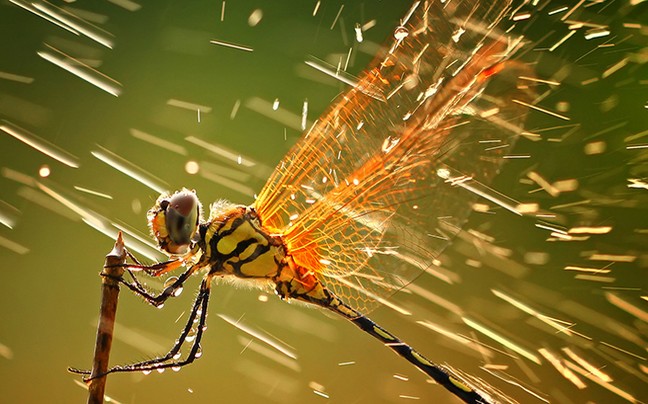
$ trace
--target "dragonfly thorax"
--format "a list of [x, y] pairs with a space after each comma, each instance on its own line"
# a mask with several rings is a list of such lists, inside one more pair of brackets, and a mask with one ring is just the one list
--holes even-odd
[[198, 233], [196, 246], [202, 250], [202, 255], [197, 265], [210, 267], [210, 274], [229, 275], [247, 279], [267, 280], [275, 284], [275, 291], [282, 299], [296, 299], [324, 305], [329, 303], [332, 297], [325, 289], [314, 272], [295, 263], [281, 237], [265, 228], [259, 215], [253, 207], [238, 206], [223, 202], [212, 204], [209, 220], [201, 224]]
[[250, 278], [271, 279], [277, 275], [286, 255], [284, 246], [280, 236], [271, 235], [264, 228], [258, 215], [253, 208], [221, 202], [212, 205], [209, 220], [200, 225], [197, 237], [197, 245], [203, 251], [199, 264], [210, 266], [210, 273], [220, 273], [224, 275], [232, 275], [242, 278]]

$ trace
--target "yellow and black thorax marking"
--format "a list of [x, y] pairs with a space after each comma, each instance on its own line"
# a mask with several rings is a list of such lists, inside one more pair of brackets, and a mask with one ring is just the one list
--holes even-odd
[[276, 275], [285, 256], [284, 246], [279, 237], [272, 236], [263, 229], [259, 217], [252, 207], [238, 206], [220, 215], [214, 217], [200, 226], [199, 232], [200, 236], [199, 245], [204, 252], [201, 262], [210, 266], [210, 273], [228, 275], [232, 275], [243, 278], [262, 278], [269, 279]]

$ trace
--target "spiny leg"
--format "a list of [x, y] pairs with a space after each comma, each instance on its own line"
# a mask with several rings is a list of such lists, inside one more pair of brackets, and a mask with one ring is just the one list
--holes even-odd
[[[149, 265], [142, 264], [130, 251], [126, 250], [127, 257], [135, 264], [125, 264], [127, 265], [120, 264], [119, 266], [124, 268], [129, 274], [133, 280], [133, 284], [129, 284], [122, 279], [117, 279], [123, 284], [138, 294], [146, 294], [147, 292], [143, 285], [139, 282], [139, 278], [134, 273], [134, 271], [143, 271], [152, 276], [158, 276], [184, 265], [181, 260], [176, 259]], [[101, 275], [106, 276], [103, 272]]]
[[198, 268], [194, 265], [188, 266], [186, 271], [181, 274], [174, 282], [163, 290], [159, 295], [155, 295], [148, 292], [140, 282], [133, 272], [133, 269], [141, 270], [153, 276], [158, 276], [164, 273], [168, 272], [181, 266], [182, 262], [178, 260], [172, 260], [148, 266], [141, 264], [132, 254], [128, 253], [129, 257], [135, 262], [135, 265], [127, 265], [125, 268], [133, 280], [133, 282], [128, 282], [122, 278], [119, 279], [120, 283], [129, 288], [130, 290], [144, 298], [148, 303], [156, 307], [160, 307], [168, 298], [175, 295], [176, 291], [181, 288], [184, 283]]
[[[206, 328], [206, 321], [209, 295], [210, 291], [209, 279], [207, 278], [202, 281], [200, 290], [184, 329], [175, 344], [167, 354], [161, 357], [129, 365], [115, 367], [109, 370], [108, 373], [118, 372], [147, 371], [172, 367], [181, 367], [191, 363], [197, 358], [201, 340], [203, 333]], [[168, 362], [175, 357], [180, 350], [193, 326], [194, 321], [200, 310], [200, 315], [195, 338], [188, 356], [185, 360]]]
[[[174, 345], [166, 355], [149, 360], [123, 366], [116, 366], [110, 369], [105, 373], [97, 375], [93, 378], [101, 377], [111, 373], [141, 371], [150, 371], [158, 369], [163, 369], [171, 367], [181, 367], [191, 363], [197, 358], [200, 347], [200, 343], [203, 333], [206, 328], [206, 321], [211, 279], [208, 275], [201, 283], [201, 287], [190, 314], [187, 322], [180, 336], [176, 341]], [[192, 328], [199, 311], [200, 311], [200, 316], [197, 328], [196, 337], [193, 343], [187, 358], [181, 361], [168, 362], [173, 359], [180, 350]], [[71, 368], [68, 371], [75, 373], [89, 375], [90, 371]], [[91, 380], [92, 378], [84, 378], [85, 382]]]
[[132, 277], [137, 283], [137, 279], [134, 274], [132, 270], [144, 271], [149, 275], [156, 277], [168, 272], [176, 269], [184, 265], [184, 261], [179, 259], [174, 259], [149, 265], [142, 264], [137, 258], [137, 257], [127, 250], [126, 252], [128, 256], [136, 265], [128, 265], [127, 270]]
[[165, 288], [160, 294], [156, 295], [150, 293], [137, 281], [133, 283], [130, 283], [123, 279], [120, 279], [120, 283], [129, 288], [130, 290], [144, 298], [144, 300], [155, 307], [159, 307], [169, 298], [176, 295], [176, 291], [183, 286], [184, 283], [196, 270], [195, 266], [190, 266], [187, 270], [180, 275], [173, 283]]
[[184, 265], [183, 260], [177, 259], [173, 259], [166, 261], [150, 265], [145, 265], [140, 262], [133, 254], [128, 251], [127, 252], [128, 257], [136, 264], [128, 266], [132, 269], [137, 269], [145, 271], [148, 274], [152, 276], [159, 276], [163, 274], [178, 268], [183, 265]]

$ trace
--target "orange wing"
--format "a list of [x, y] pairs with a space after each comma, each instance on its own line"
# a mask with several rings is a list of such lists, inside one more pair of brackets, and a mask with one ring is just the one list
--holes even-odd
[[460, 176], [464, 184], [490, 181], [499, 169], [502, 159], [522, 129], [525, 112], [513, 99], [529, 101], [529, 94], [517, 88], [517, 76], [524, 67], [507, 61], [517, 49], [514, 39], [504, 33], [511, 2], [500, 1], [491, 6], [475, 5], [470, 1], [416, 3], [395, 32], [395, 41], [380, 53], [355, 86], [337, 99], [281, 161], [254, 204], [265, 227], [282, 237], [297, 264], [313, 270], [324, 284], [358, 310], [368, 310], [375, 298], [388, 295], [402, 287], [431, 265], [468, 216], [474, 195], [455, 184]]

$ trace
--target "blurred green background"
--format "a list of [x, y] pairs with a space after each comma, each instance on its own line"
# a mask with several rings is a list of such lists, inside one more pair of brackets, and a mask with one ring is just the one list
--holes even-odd
[[[84, 402], [86, 394], [65, 367], [90, 367], [100, 295], [99, 271], [113, 242], [18, 174], [37, 178], [40, 167], [48, 165], [52, 174], [38, 181], [79, 205], [147, 237], [145, 213], [158, 194], [105, 164], [90, 153], [105, 148], [152, 174], [165, 189], [195, 188], [205, 205], [220, 198], [250, 204], [274, 166], [298, 137], [302, 105], [308, 99], [308, 118], [313, 121], [344, 87], [304, 64], [311, 55], [335, 65], [354, 47], [348, 72], [358, 74], [393, 31], [410, 3], [381, 1], [348, 2], [322, 1], [314, 17], [316, 1], [240, 2], [162, 0], [133, 3], [74, 1], [54, 3], [83, 17], [113, 36], [114, 50], [68, 32], [15, 4], [0, 2], [0, 71], [33, 79], [0, 78], [0, 116], [78, 157], [79, 169], [64, 166], [0, 131], [2, 165], [0, 213], [12, 228], [0, 226], [3, 290], [0, 294], [0, 402]], [[579, 241], [558, 241], [536, 218], [520, 218], [501, 210], [473, 214], [466, 230], [441, 259], [462, 281], [451, 286], [425, 274], [393, 299], [414, 314], [407, 317], [382, 307], [370, 316], [432, 359], [477, 376], [520, 402], [543, 402], [510, 381], [517, 381], [552, 403], [631, 402], [579, 374], [584, 389], [567, 380], [544, 357], [538, 366], [465, 325], [453, 307], [532, 352], [544, 348], [573, 363], [561, 348], [567, 347], [610, 375], [613, 386], [641, 401], [648, 400], [646, 269], [648, 256], [647, 180], [648, 96], [646, 4], [591, 1], [577, 11], [573, 19], [592, 22], [554, 51], [547, 50], [570, 31], [553, 2], [539, 2], [530, 21], [519, 26], [533, 43], [524, 56], [542, 78], [562, 82], [545, 95], [540, 105], [571, 117], [567, 123], [536, 112], [529, 117], [529, 130], [541, 135], [541, 141], [520, 140], [513, 153], [530, 157], [511, 160], [493, 186], [510, 197], [557, 214], [543, 223], [566, 230], [578, 226], [612, 226], [611, 232]], [[318, 402], [327, 400], [312, 390], [324, 391], [334, 403], [404, 402], [456, 402], [455, 398], [350, 324], [315, 309], [292, 305], [259, 291], [225, 284], [214, 287], [201, 359], [177, 373], [116, 375], [109, 377], [107, 394], [120, 402]], [[200, 280], [192, 279], [181, 296], [157, 310], [122, 290], [111, 362], [118, 364], [149, 358], [169, 349], [180, 330]], [[52, 52], [48, 45], [84, 62], [122, 84], [117, 98], [47, 62], [36, 52]], [[481, 369], [485, 357], [418, 323], [426, 320], [495, 348], [489, 363], [506, 366], [507, 383]], [[277, 353], [221, 319], [217, 314], [237, 320], [292, 347], [298, 360], [273, 360]], [[563, 321], [577, 334], [564, 335], [496, 296], [491, 290], [501, 290], [546, 315]], [[193, 135], [257, 163], [248, 170], [185, 139]], [[550, 195], [528, 176], [534, 170], [550, 182], [571, 181], [560, 195]], [[142, 139], [141, 132], [183, 147], [185, 154], [164, 149]], [[258, 99], [271, 103], [276, 99], [288, 120], [280, 123]], [[570, 266], [605, 268], [588, 279], [564, 268]], [[253, 47], [250, 52], [209, 44], [213, 38]], [[610, 35], [588, 40], [583, 33], [598, 26], [608, 27]], [[360, 45], [355, 40], [354, 25], [373, 21]], [[167, 104], [171, 98], [207, 107], [200, 112]], [[187, 174], [185, 164], [191, 160], [201, 163], [200, 174]], [[596, 254], [625, 255], [626, 259], [596, 260]], [[80, 191], [74, 186], [109, 194], [112, 200]], [[619, 299], [639, 310], [620, 309]], [[227, 186], [232, 181], [246, 188]], [[617, 71], [609, 70], [625, 59]]]

